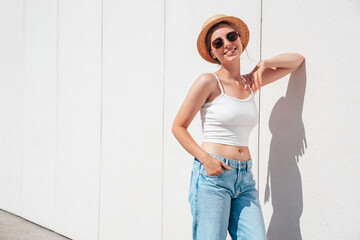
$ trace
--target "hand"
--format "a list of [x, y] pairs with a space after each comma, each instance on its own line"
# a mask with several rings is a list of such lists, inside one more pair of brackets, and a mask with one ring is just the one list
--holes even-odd
[[223, 170], [222, 167], [223, 167], [229, 170], [232, 168], [219, 159], [210, 155], [208, 159], [207, 157], [207, 160], [203, 162], [203, 165], [207, 174], [210, 176], [217, 176], [221, 174], [222, 174]]
[[260, 63], [255, 66], [251, 73], [244, 75], [245, 81], [246, 79], [246, 84], [244, 88], [245, 89], [246, 89], [248, 85], [248, 83], [255, 94], [256, 92], [256, 91], [260, 89], [260, 84], [262, 84], [262, 74], [267, 67], [265, 65], [264, 61], [261, 61]]

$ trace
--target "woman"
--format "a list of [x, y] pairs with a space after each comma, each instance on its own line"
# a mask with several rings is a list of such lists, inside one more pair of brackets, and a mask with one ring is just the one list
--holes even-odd
[[[206, 20], [198, 37], [197, 46], [201, 57], [210, 62], [220, 64], [220, 69], [213, 73], [205, 73], [200, 75], [191, 87], [172, 125], [172, 132], [180, 143], [194, 158], [189, 191], [189, 201], [193, 218], [193, 239], [214, 240], [225, 240], [228, 231], [233, 239], [244, 239], [259, 240], [266, 239], [266, 232], [262, 213], [252, 173], [252, 159], [248, 146], [248, 136], [257, 123], [258, 119], [254, 93], [262, 87], [296, 70], [304, 60], [303, 55], [286, 53], [262, 61], [255, 67], [251, 73], [242, 76], [240, 72], [240, 56], [247, 46], [249, 39], [249, 32], [246, 24], [239, 18], [218, 14]], [[200, 109], [204, 140], [200, 147], [190, 135], [187, 128]]]

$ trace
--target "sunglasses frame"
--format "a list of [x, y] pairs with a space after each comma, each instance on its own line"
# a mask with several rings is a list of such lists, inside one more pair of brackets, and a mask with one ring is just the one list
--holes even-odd
[[[238, 32], [234, 30], [235, 31], [232, 31], [226, 34], [226, 39], [227, 39], [231, 42], [233, 42], [237, 40], [240, 36]], [[223, 47], [224, 43], [224, 40], [223, 39], [219, 37], [218, 39], [217, 37], [214, 41], [213, 40], [211, 44], [213, 48], [217, 49], [221, 49], [219, 48]], [[230, 34], [234, 33], [235, 32], [236, 34], [236, 38], [233, 40], [230, 39]], [[218, 41], [220, 40], [221, 42], [221, 46], [217, 47], [217, 44], [213, 42]]]

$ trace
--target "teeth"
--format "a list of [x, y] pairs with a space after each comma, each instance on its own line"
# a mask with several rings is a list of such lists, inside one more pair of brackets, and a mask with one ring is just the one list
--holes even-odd
[[228, 53], [232, 53], [236, 50], [234, 49], [232, 50], [227, 52], [226, 54]]

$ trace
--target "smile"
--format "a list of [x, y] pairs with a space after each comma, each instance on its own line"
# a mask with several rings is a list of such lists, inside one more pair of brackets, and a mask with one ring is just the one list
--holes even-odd
[[224, 55], [226, 54], [230, 54], [235, 53], [233, 52], [237, 49], [235, 47], [233, 50], [225, 52]]

